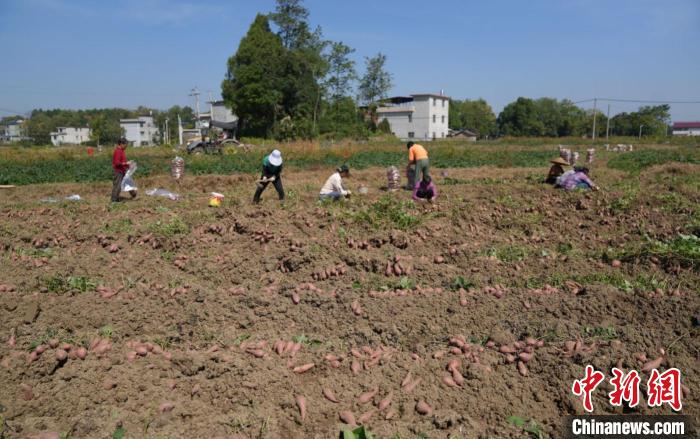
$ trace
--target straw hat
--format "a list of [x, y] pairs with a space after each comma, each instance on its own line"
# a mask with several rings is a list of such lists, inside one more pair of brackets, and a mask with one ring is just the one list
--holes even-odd
[[570, 166], [570, 164], [564, 159], [560, 157], [550, 160], [550, 163], [555, 164], [557, 164], [565, 166]]

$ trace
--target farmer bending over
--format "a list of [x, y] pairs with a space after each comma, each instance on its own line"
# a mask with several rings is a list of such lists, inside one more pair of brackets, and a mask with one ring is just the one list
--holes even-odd
[[[121, 201], [120, 195], [122, 186], [122, 182], [130, 164], [126, 159], [125, 150], [127, 147], [128, 143], [126, 139], [122, 137], [118, 141], [114, 150], [112, 164], [114, 172], [112, 193], [111, 198], [112, 203]], [[136, 198], [136, 191], [131, 190], [130, 194], [132, 198]]]
[[430, 176], [428, 175], [424, 175], [421, 181], [420, 181], [415, 185], [413, 193], [413, 200], [422, 202], [426, 201], [432, 203], [436, 199], [438, 194], [437, 189]]
[[556, 183], [558, 177], [564, 174], [564, 170], [563, 166], [571, 166], [567, 161], [560, 157], [557, 157], [549, 162], [553, 164], [549, 170], [548, 174], [546, 178], [545, 183], [553, 185]]
[[270, 182], [272, 182], [278, 194], [280, 200], [284, 200], [285, 195], [281, 179], [282, 163], [282, 156], [280, 150], [273, 150], [272, 153], [265, 157], [263, 161], [262, 172], [260, 180], [258, 181], [257, 188], [254, 195], [253, 202], [256, 204], [260, 202], [260, 198], [262, 193]]
[[429, 175], [429, 163], [428, 154], [425, 148], [419, 144], [414, 144], [414, 142], [408, 142], [407, 147], [409, 155], [408, 158], [408, 162], [409, 170], [412, 166], [414, 169], [413, 179], [409, 183], [409, 188], [413, 189], [416, 182], [420, 182], [423, 175]]
[[319, 196], [320, 200], [329, 199], [336, 201], [344, 197], [348, 197], [352, 194], [350, 191], [343, 188], [342, 182], [342, 178], [348, 178], [350, 174], [348, 166], [344, 164], [336, 169], [336, 172], [329, 177], [321, 189]]
[[587, 167], [583, 167], [575, 166], [573, 172], [565, 177], [561, 182], [561, 187], [568, 191], [579, 189], [586, 190], [591, 189], [595, 191], [600, 188], [590, 179], [588, 175], [590, 171]]

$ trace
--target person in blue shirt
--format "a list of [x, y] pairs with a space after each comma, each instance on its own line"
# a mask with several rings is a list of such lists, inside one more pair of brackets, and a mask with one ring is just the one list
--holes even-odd
[[281, 179], [282, 164], [283, 162], [281, 152], [278, 150], [273, 150], [272, 153], [266, 156], [263, 161], [262, 172], [261, 177], [257, 185], [256, 191], [254, 195], [253, 202], [256, 204], [260, 202], [260, 198], [262, 193], [270, 182], [272, 182], [278, 194], [280, 200], [284, 200], [285, 195]]

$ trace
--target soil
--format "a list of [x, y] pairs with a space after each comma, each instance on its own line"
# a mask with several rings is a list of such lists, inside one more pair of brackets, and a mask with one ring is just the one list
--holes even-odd
[[[1, 189], [0, 198], [0, 384], [0, 419], [4, 419], [4, 438], [26, 437], [43, 432], [67, 432], [69, 438], [109, 438], [120, 426], [128, 437], [166, 437], [329, 438], [346, 428], [338, 413], [349, 410], [379, 437], [498, 437], [563, 436], [565, 415], [584, 413], [580, 399], [570, 391], [588, 363], [606, 374], [606, 380], [593, 394], [594, 413], [673, 414], [668, 405], [649, 409], [646, 402], [647, 373], [642, 373], [642, 402], [635, 408], [610, 406], [607, 397], [612, 367], [642, 370], [641, 353], [651, 360], [665, 354], [661, 369], [679, 368], [685, 388], [682, 413], [699, 421], [699, 268], [643, 259], [611, 263], [603, 254], [649, 237], [664, 240], [686, 231], [689, 214], [659, 206], [657, 194], [671, 192], [674, 175], [698, 175], [700, 167], [671, 165], [651, 169], [643, 176], [634, 202], [623, 211], [610, 208], [625, 195], [626, 174], [603, 168], [593, 175], [602, 192], [563, 193], [534, 180], [547, 169], [462, 169], [432, 170], [441, 195], [435, 206], [413, 206], [409, 191], [384, 192], [384, 169], [356, 171], [346, 182], [356, 195], [361, 185], [369, 191], [345, 202], [318, 204], [316, 194], [329, 170], [320, 169], [282, 175], [288, 198], [281, 206], [271, 185], [258, 206], [252, 205], [253, 176], [187, 176], [177, 185], [169, 177], [135, 178], [141, 188], [166, 187], [183, 196], [179, 201], [150, 197], [142, 189], [138, 198], [109, 206], [109, 183], [45, 185]], [[416, 227], [400, 228], [402, 217], [366, 219], [375, 201], [388, 199], [408, 201], [401, 212], [422, 222]], [[525, 366], [499, 351], [503, 346], [534, 355]], [[51, 338], [70, 345], [68, 360], [57, 361]], [[38, 200], [78, 193], [83, 201], [44, 204]], [[460, 359], [461, 387], [446, 367], [451, 359]], [[226, 195], [221, 208], [207, 207], [212, 190]], [[696, 179], [695, 190], [681, 188], [697, 207], [700, 196]], [[302, 420], [296, 401], [298, 395], [306, 397], [307, 413]], [[387, 262], [401, 267], [401, 275], [386, 276]], [[361, 405], [359, 395], [377, 389], [374, 399]], [[525, 419], [533, 434], [514, 424], [513, 416]], [[379, 410], [379, 400], [392, 395], [390, 407]], [[339, 403], [325, 399], [322, 389], [331, 389]], [[432, 408], [420, 415], [416, 406], [423, 400]], [[300, 374], [293, 369], [311, 362], [315, 366]], [[80, 345], [88, 349], [84, 360], [75, 357]], [[620, 288], [615, 279], [629, 280], [631, 288]], [[38, 344], [47, 347], [43, 354], [30, 354]]]

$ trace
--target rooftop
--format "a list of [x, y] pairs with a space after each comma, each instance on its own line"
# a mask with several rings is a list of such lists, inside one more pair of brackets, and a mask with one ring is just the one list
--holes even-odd
[[672, 128], [674, 129], [695, 128], [700, 128], [700, 121], [685, 121], [683, 122], [674, 122]]

